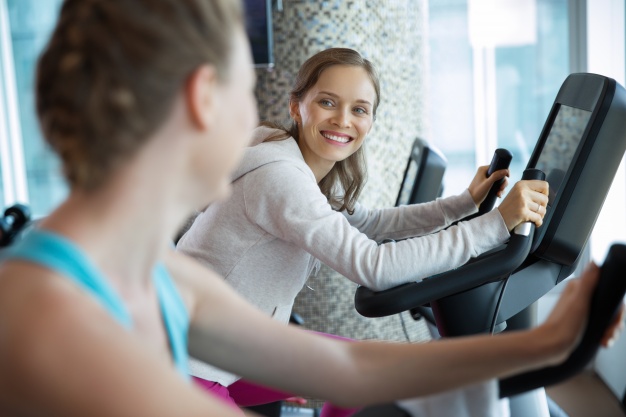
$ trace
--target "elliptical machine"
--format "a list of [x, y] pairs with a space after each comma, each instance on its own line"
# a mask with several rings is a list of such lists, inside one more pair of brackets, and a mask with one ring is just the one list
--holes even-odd
[[[530, 327], [536, 323], [536, 301], [556, 285], [572, 274], [581, 259], [581, 254], [595, 223], [626, 148], [626, 90], [612, 79], [594, 74], [581, 73], [568, 76], [558, 93], [535, 148], [528, 162], [524, 178], [541, 178], [542, 172], [550, 185], [550, 195], [543, 226], [537, 230], [529, 223], [521, 225], [513, 231], [507, 244], [471, 260], [461, 267], [417, 282], [405, 284], [385, 291], [375, 292], [363, 287], [357, 288], [354, 307], [365, 317], [378, 317], [427, 306], [431, 308], [438, 331], [443, 337], [450, 337]], [[532, 374], [545, 380], [528, 384], [525, 378], [512, 378], [500, 384], [501, 396], [511, 397], [511, 417], [536, 416], [533, 400], [521, 394], [531, 389], [557, 382], [558, 378], [544, 374]], [[597, 301], [593, 308], [599, 308]]]

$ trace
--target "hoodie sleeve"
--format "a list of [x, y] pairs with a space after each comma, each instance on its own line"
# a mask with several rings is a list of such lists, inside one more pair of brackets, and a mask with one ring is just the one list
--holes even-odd
[[349, 215], [346, 211], [342, 212], [350, 224], [373, 240], [379, 242], [385, 239], [399, 240], [434, 233], [448, 226], [452, 223], [474, 213], [478, 210], [468, 190], [465, 190], [461, 195], [442, 198], [426, 203], [379, 209], [369, 209], [357, 203], [353, 214]]
[[351, 225], [344, 215], [333, 210], [320, 191], [311, 174], [295, 164], [288, 162], [277, 162], [262, 166], [254, 171], [254, 175], [245, 175], [244, 191], [245, 211], [249, 219], [269, 234], [298, 246], [352, 281], [375, 290], [382, 290], [408, 282], [417, 280], [458, 267], [473, 257], [502, 244], [510, 237], [499, 211], [495, 210], [487, 214], [436, 233], [381, 245]]

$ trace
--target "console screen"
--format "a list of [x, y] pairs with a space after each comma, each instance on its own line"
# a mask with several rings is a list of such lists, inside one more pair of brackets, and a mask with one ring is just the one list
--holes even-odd
[[591, 116], [591, 112], [561, 104], [536, 164], [535, 168], [542, 170], [545, 174], [550, 186], [549, 203], [551, 206], [559, 190], [561, 184], [568, 170]]

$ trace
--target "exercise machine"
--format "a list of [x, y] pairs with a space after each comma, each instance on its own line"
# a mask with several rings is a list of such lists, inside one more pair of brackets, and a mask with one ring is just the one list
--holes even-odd
[[447, 166], [447, 160], [437, 148], [427, 143], [424, 139], [416, 138], [412, 146], [404, 174], [400, 190], [395, 203], [396, 206], [421, 203], [432, 201], [441, 196], [443, 192], [442, 180]]
[[[542, 227], [537, 229], [530, 223], [521, 224], [511, 234], [510, 240], [504, 245], [474, 259], [459, 268], [416, 282], [405, 284], [385, 291], [375, 292], [363, 287], [358, 288], [355, 297], [355, 308], [365, 317], [379, 317], [424, 306], [431, 306], [438, 331], [443, 337], [450, 337], [525, 328], [536, 325], [536, 301], [563, 280], [571, 275], [580, 261], [583, 250], [595, 223], [626, 148], [626, 90], [613, 79], [596, 74], [580, 73], [568, 76], [558, 93], [525, 171], [526, 176], [544, 175], [550, 186], [549, 202]], [[522, 393], [501, 384], [501, 396], [523, 395], [511, 398], [512, 417], [536, 415]]]
[[[608, 326], [612, 323], [626, 293], [626, 278], [624, 274], [626, 267], [626, 244], [613, 244], [610, 249], [601, 268], [600, 278], [592, 296], [588, 322], [581, 340], [576, 348], [563, 363], [510, 377], [500, 381], [500, 397], [506, 397], [516, 395], [544, 386], [555, 384], [575, 375], [584, 369], [597, 352], [602, 337]], [[355, 417], [410, 417], [404, 410], [393, 405], [383, 405], [368, 408], [358, 413]]]

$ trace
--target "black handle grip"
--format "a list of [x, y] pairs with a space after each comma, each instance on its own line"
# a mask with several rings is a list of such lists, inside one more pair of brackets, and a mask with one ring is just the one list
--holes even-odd
[[626, 244], [614, 244], [610, 249], [601, 270], [599, 280], [591, 298], [589, 318], [586, 328], [580, 343], [568, 358], [562, 364], [514, 376], [500, 381], [500, 397], [506, 397], [515, 395], [544, 386], [548, 386], [562, 381], [580, 372], [596, 354], [601, 340], [608, 326], [612, 323], [626, 293]]
[[[362, 286], [358, 287], [355, 296], [355, 309], [362, 315], [366, 317], [382, 317], [402, 312], [479, 286], [487, 283], [501, 280], [511, 275], [523, 262], [529, 254], [534, 235], [534, 225], [530, 223], [524, 223], [517, 226], [505, 248], [496, 252], [484, 254], [455, 269], [415, 282], [406, 283], [386, 290], [377, 292]], [[546, 177], [542, 171], [535, 169], [526, 169], [523, 175], [522, 179], [541, 179]]]
[[546, 179], [546, 174], [542, 171], [538, 169], [531, 168], [527, 168], [523, 173], [522, 180], [538, 180], [545, 181]]
[[402, 312], [479, 286], [490, 282], [494, 282], [508, 277], [526, 258], [530, 250], [534, 230], [529, 228], [528, 235], [513, 233], [510, 240], [505, 249], [478, 257], [458, 268], [418, 281], [404, 284], [382, 291], [377, 292], [362, 286], [358, 287], [355, 294], [355, 309], [362, 315], [366, 317], [382, 317]]
[[[491, 176], [496, 171], [509, 168], [512, 158], [512, 154], [507, 150], [499, 147], [494, 153], [493, 157], [487, 172], [487, 177]], [[494, 183], [489, 191], [487, 196], [480, 206], [479, 205], [478, 215], [484, 214], [492, 210], [495, 205], [497, 194], [504, 180], [503, 178]]]
[[16, 235], [24, 225], [30, 221], [31, 215], [29, 207], [22, 204], [15, 204], [4, 211], [4, 216], [0, 218], [0, 247], [8, 246]]

